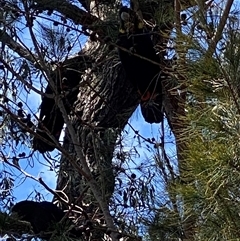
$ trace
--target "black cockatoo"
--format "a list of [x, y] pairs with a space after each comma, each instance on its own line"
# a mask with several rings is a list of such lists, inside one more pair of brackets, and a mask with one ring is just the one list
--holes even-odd
[[46, 139], [49, 143], [41, 139], [36, 136], [33, 140], [33, 149], [43, 153], [47, 151], [54, 151], [55, 145], [53, 141], [48, 134], [46, 130], [48, 130], [53, 137], [58, 141], [64, 124], [64, 120], [62, 114], [60, 110], [55, 102], [55, 96], [63, 92], [62, 99], [68, 115], [70, 113], [73, 103], [77, 100], [78, 89], [77, 87], [80, 81], [80, 77], [77, 71], [70, 69], [66, 69], [60, 66], [55, 72], [52, 77], [55, 82], [54, 90], [49, 83], [47, 86], [45, 92], [45, 94], [51, 95], [52, 97], [43, 96], [41, 105], [40, 106], [40, 111], [38, 128], [36, 133], [42, 138]]
[[119, 12], [120, 26], [117, 44], [119, 47], [119, 57], [128, 78], [137, 90], [140, 96], [140, 102], [142, 114], [146, 122], [153, 123], [160, 123], [163, 119], [162, 100], [161, 68], [155, 63], [160, 63], [159, 58], [155, 51], [151, 38], [151, 35], [145, 30], [143, 22], [133, 10], [126, 7], [122, 7]]
[[[41, 202], [37, 202], [25, 200], [18, 203], [13, 206], [11, 210], [12, 214], [17, 214], [17, 215], [20, 220], [29, 222], [31, 224], [34, 234], [38, 234], [41, 232], [50, 232], [50, 234], [46, 234], [42, 235], [43, 238], [47, 240], [51, 237], [51, 232], [55, 231], [56, 225], [56, 224], [62, 220], [65, 215], [65, 214], [62, 210], [52, 203], [50, 202], [45, 201]], [[81, 231], [74, 228], [73, 227], [70, 231], [70, 236], [74, 237], [78, 237], [82, 236], [82, 232]], [[73, 224], [72, 221], [67, 218], [63, 221], [65, 222], [61, 225], [67, 225], [69, 226]]]

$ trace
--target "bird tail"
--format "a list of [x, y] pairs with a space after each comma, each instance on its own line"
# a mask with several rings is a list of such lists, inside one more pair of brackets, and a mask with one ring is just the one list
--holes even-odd
[[[56, 109], [50, 113], [46, 116], [45, 117], [39, 125], [36, 133], [41, 136], [41, 139], [36, 136], [33, 140], [33, 150], [37, 150], [41, 153], [47, 152], [47, 151], [51, 152], [55, 149], [55, 145], [53, 141], [50, 137], [42, 127], [43, 126], [51, 133], [58, 142], [60, 135], [63, 128], [64, 122], [62, 115], [62, 114], [59, 109]], [[43, 139], [47, 140], [48, 142], [47, 144]]]
[[163, 121], [163, 117], [164, 117], [163, 113], [162, 100], [162, 95], [161, 97], [159, 93], [158, 95], [155, 96], [155, 98], [151, 98], [147, 100], [143, 100], [143, 98], [140, 104], [142, 114], [146, 122], [151, 123], [159, 123]]

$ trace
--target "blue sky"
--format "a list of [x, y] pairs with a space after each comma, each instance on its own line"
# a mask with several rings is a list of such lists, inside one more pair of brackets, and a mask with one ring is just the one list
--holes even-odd
[[[34, 163], [33, 168], [26, 164], [26, 170], [20, 161], [20, 163], [22, 168], [36, 178], [41, 177], [46, 184], [51, 188], [54, 189], [56, 185], [56, 181], [57, 177], [54, 171], [49, 171], [49, 167], [45, 165], [41, 165], [37, 160], [38, 159], [44, 163], [46, 161], [42, 158], [41, 153], [35, 152], [35, 158], [33, 159]], [[139, 106], [130, 119], [129, 122], [135, 130], [139, 131], [139, 134], [146, 138], [150, 138], [154, 137], [158, 141], [160, 136], [159, 130], [160, 124], [150, 124], [145, 122], [141, 114]], [[28, 178], [22, 183], [18, 183], [14, 189], [14, 193], [16, 196], [18, 201], [28, 199], [29, 195], [34, 196], [35, 194], [35, 189], [44, 194], [44, 199], [51, 201], [52, 196], [49, 192], [44, 189], [44, 187], [37, 182]], [[128, 135], [124, 134], [126, 139], [129, 140], [129, 146], [133, 146], [138, 145], [138, 141], [136, 138], [133, 142], [133, 137], [135, 134], [133, 130], [127, 125], [124, 129], [128, 131]], [[138, 151], [141, 157], [135, 160], [137, 162], [141, 160], [141, 158], [149, 156], [149, 159], [153, 153], [148, 153], [143, 145], [142, 147], [138, 147]], [[59, 152], [55, 151], [50, 154], [54, 157]], [[38, 101], [35, 102], [38, 103]]]
[[[23, 159], [19, 162], [22, 169], [37, 179], [37, 178], [41, 177], [46, 184], [51, 188], [54, 189], [56, 185], [56, 181], [57, 177], [55, 172], [49, 170], [49, 166], [40, 163], [47, 163], [42, 157], [40, 153], [36, 152], [33, 157], [30, 161], [31, 165], [29, 165], [28, 161]], [[29, 198], [29, 196], [34, 197], [36, 193], [33, 191], [36, 190], [43, 194], [45, 200], [52, 200], [52, 195], [43, 188], [38, 182], [33, 180], [29, 178], [24, 179], [24, 175], [15, 170], [14, 172], [16, 175], [14, 191], [14, 196], [17, 196], [17, 201], [22, 200]], [[129, 122], [135, 130], [139, 131], [139, 134], [147, 138], [151, 138], [153, 137], [157, 140], [159, 140], [160, 134], [160, 124], [153, 124], [151, 125], [145, 122], [142, 116], [140, 108], [137, 108], [133, 115], [130, 119]], [[131, 128], [128, 125], [124, 128], [129, 132], [125, 139], [129, 140], [129, 146], [138, 146], [138, 151], [141, 157], [151, 156], [153, 153], [147, 153], [144, 146], [140, 147], [137, 143], [137, 138], [133, 142], [133, 137], [135, 134]], [[41, 100], [40, 96], [36, 94], [31, 91], [31, 95], [27, 96], [27, 103], [31, 109], [33, 109], [34, 113], [37, 113]], [[32, 45], [31, 39], [28, 33], [27, 28], [19, 23], [19, 36], [28, 47]], [[47, 24], [46, 20], [42, 20], [41, 18], [37, 20], [41, 23]], [[56, 156], [59, 152], [55, 151], [51, 153], [52, 157]], [[80, 39], [80, 46], [84, 43], [84, 39]], [[36, 80], [35, 85], [38, 84], [38, 80]], [[21, 97], [25, 100], [26, 96]], [[169, 148], [173, 148], [172, 144]], [[174, 147], [173, 152], [174, 154]]]

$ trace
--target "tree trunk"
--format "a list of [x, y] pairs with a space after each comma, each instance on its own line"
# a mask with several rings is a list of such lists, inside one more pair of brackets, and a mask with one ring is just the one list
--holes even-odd
[[[136, 108], [138, 104], [137, 92], [133, 88], [127, 79], [118, 58], [116, 50], [107, 53], [103, 52], [104, 46], [100, 46], [96, 44], [93, 51], [85, 51], [84, 54], [94, 60], [91, 67], [85, 71], [81, 81], [77, 102], [75, 104], [74, 112], [71, 116], [71, 122], [77, 135], [80, 148], [93, 176], [97, 181], [103, 199], [108, 203], [113, 192], [115, 183], [114, 172], [114, 167], [112, 163], [116, 141], [127, 122]], [[84, 212], [90, 214], [87, 218], [93, 221], [97, 219], [101, 219], [102, 214], [99, 210], [99, 206], [89, 187], [85, 177], [80, 174], [77, 169], [73, 168], [67, 157], [62, 156], [60, 163], [60, 169], [57, 184], [57, 191], [61, 190], [65, 194], [60, 197], [68, 196], [68, 203], [73, 203], [84, 209]], [[75, 157], [77, 164], [81, 167], [82, 161], [77, 159], [75, 151], [75, 146], [70, 137], [67, 129], [64, 141], [64, 149], [73, 156]], [[73, 63], [79, 59], [77, 57], [73, 59]]]
[[[94, 42], [90, 42], [82, 53], [92, 60], [92, 64], [81, 70], [84, 73], [82, 77], [77, 101], [74, 107], [74, 112], [71, 116], [71, 121], [78, 139], [74, 144], [67, 129], [64, 141], [64, 149], [73, 156], [80, 167], [83, 160], [79, 160], [76, 154], [76, 144], [81, 150], [83, 159], [87, 161], [88, 166], [94, 178], [97, 182], [103, 200], [109, 204], [110, 198], [113, 193], [115, 180], [114, 175], [114, 167], [111, 162], [114, 156], [114, 150], [117, 139], [127, 122], [138, 105], [138, 99], [137, 92], [133, 88], [127, 79], [120, 63], [116, 50], [109, 52], [105, 45]], [[67, 201], [81, 207], [86, 215], [84, 219], [89, 219], [95, 221], [102, 219], [102, 214], [99, 210], [99, 204], [90, 189], [85, 177], [81, 175], [77, 169], [73, 168], [67, 157], [62, 156], [60, 163], [60, 169], [57, 184], [57, 190], [63, 194], [62, 198], [67, 197]], [[185, 125], [183, 124], [184, 110], [185, 94], [178, 95], [179, 80], [169, 80], [163, 81], [164, 97], [163, 96], [164, 110], [169, 124], [176, 138], [179, 161], [180, 176], [184, 176], [189, 171], [184, 169], [184, 154], [185, 144], [181, 138]], [[167, 19], [167, 22], [160, 22], [162, 36], [156, 40], [160, 53], [165, 52], [168, 39], [166, 38], [174, 22], [174, 14]], [[167, 12], [174, 13], [174, 9], [173, 3], [155, 8], [147, 9], [146, 13], [154, 17], [157, 11], [163, 15]], [[100, 240], [103, 235], [96, 232], [95, 238]], [[69, 61], [74, 63], [78, 61], [77, 57]], [[186, 234], [186, 240], [193, 236], [192, 232], [191, 235]], [[140, 1], [141, 9], [147, 6]], [[185, 228], [191, 229], [191, 225]], [[133, 8], [137, 9], [136, 4]], [[175, 91], [170, 91], [175, 88]]]

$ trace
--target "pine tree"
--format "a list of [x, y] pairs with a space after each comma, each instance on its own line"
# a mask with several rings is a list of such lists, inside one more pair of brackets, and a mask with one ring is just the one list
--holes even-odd
[[[121, 4], [114, 1], [49, 1], [45, 0], [27, 1], [1, 1], [1, 23], [0, 38], [2, 54], [0, 56], [1, 96], [0, 108], [1, 132], [1, 146], [0, 154], [4, 165], [18, 170], [26, 176], [33, 178], [25, 173], [22, 160], [30, 160], [34, 153], [41, 152], [52, 168], [59, 168], [56, 192], [50, 190], [41, 178], [37, 181], [54, 194], [54, 200], [62, 210], [68, 210], [68, 217], [72, 216], [76, 227], [83, 230], [82, 240], [101, 240], [108, 237], [118, 241], [121, 237], [138, 240], [140, 235], [145, 239], [160, 240], [237, 240], [238, 236], [238, 108], [239, 30], [238, 14], [232, 1], [224, 1], [219, 3], [178, 1], [166, 2], [130, 1], [131, 9], [137, 15], [144, 27], [142, 34], [149, 35], [158, 54], [160, 71], [162, 77], [162, 104], [166, 122], [160, 124], [161, 140], [149, 139], [142, 136], [135, 130], [135, 136], [154, 157], [137, 164], [138, 176], [128, 167], [128, 160], [133, 158], [124, 150], [123, 130], [132, 114], [142, 99], [122, 67], [118, 54], [119, 19], [118, 14]], [[2, 170], [1, 185], [4, 191], [1, 195], [1, 203], [9, 206], [14, 200], [12, 192], [14, 172]], [[13, 223], [12, 217], [7, 223], [5, 213], [1, 219], [1, 229], [12, 237], [19, 237], [21, 232], [30, 233], [29, 226]], [[39, 117], [28, 99], [34, 93], [42, 96], [42, 103]], [[176, 157], [169, 157], [167, 135], [170, 131], [175, 136], [170, 138], [176, 146]], [[56, 226], [56, 232], [51, 233], [53, 239], [60, 236], [67, 239], [68, 230], [59, 230]], [[61, 154], [60, 160], [54, 159], [45, 151], [58, 150]], [[64, 122], [66, 126], [63, 145], [58, 141]], [[134, 55], [134, 49], [130, 49], [129, 54]], [[80, 41], [85, 35], [86, 43]]]

